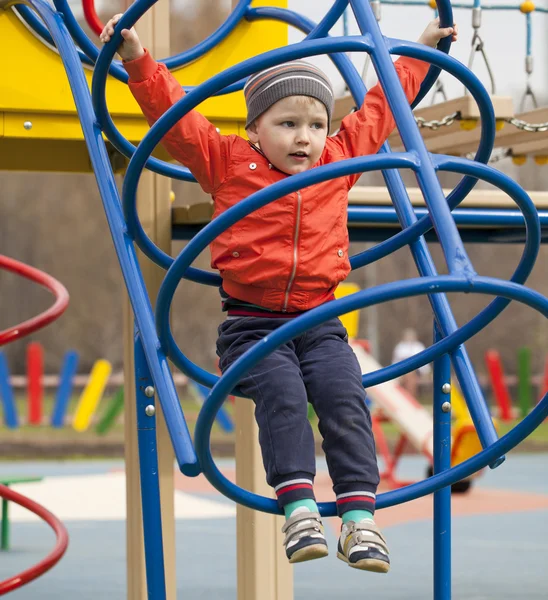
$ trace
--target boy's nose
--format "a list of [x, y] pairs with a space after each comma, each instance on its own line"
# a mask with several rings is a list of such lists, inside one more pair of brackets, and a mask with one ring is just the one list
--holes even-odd
[[309, 136], [307, 131], [303, 129], [304, 130], [299, 130], [297, 133], [296, 139], [297, 143], [302, 144], [308, 144], [310, 140], [309, 141]]

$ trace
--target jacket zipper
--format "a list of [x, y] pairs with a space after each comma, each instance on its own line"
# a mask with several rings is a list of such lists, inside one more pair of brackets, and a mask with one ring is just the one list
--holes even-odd
[[286, 290], [283, 308], [282, 307], [282, 312], [286, 312], [289, 300], [290, 290], [295, 278], [297, 268], [298, 256], [298, 243], [301, 215], [302, 196], [300, 190], [297, 193], [297, 214], [294, 235], [293, 266]]

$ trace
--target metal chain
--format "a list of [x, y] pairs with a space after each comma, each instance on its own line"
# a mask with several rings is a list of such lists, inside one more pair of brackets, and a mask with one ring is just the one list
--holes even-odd
[[434, 120], [428, 121], [421, 117], [415, 116], [415, 120], [419, 128], [426, 128], [436, 130], [441, 127], [448, 126], [452, 125], [455, 121], [460, 119], [460, 114], [458, 111], [453, 113], [446, 116], [439, 120]]
[[504, 119], [504, 120], [510, 124], [523, 131], [535, 133], [548, 131], [548, 122], [540, 123], [529, 123], [526, 121], [513, 117]]

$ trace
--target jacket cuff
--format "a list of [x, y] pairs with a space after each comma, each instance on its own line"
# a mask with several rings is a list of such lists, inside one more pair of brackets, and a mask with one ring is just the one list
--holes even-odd
[[129, 80], [134, 83], [140, 83], [152, 77], [156, 72], [158, 68], [158, 64], [150, 54], [148, 50], [145, 47], [145, 52], [143, 56], [131, 61], [123, 61], [123, 65], [129, 76]]
[[430, 64], [424, 61], [409, 57], [400, 57], [397, 61], [399, 65], [401, 65], [407, 68], [412, 71], [421, 82], [423, 81], [427, 74], [430, 67]]

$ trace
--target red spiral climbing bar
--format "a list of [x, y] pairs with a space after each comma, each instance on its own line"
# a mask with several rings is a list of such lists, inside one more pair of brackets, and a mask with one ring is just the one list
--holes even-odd
[[29, 510], [45, 521], [53, 530], [56, 536], [56, 543], [51, 553], [44, 559], [30, 568], [10, 578], [0, 582], [0, 595], [6, 594], [32, 581], [49, 570], [59, 561], [66, 551], [68, 544], [68, 534], [66, 529], [62, 522], [49, 511], [39, 504], [23, 495], [16, 492], [4, 485], [0, 484], [0, 496]]
[[98, 35], [103, 31], [104, 26], [100, 20], [95, 10], [94, 0], [83, 0], [83, 11], [86, 21], [92, 30]]
[[54, 278], [39, 270], [3, 255], [0, 255], [0, 269], [4, 269], [24, 277], [43, 286], [55, 295], [55, 303], [48, 309], [39, 315], [10, 328], [0, 331], [0, 346], [16, 340], [29, 334], [45, 326], [55, 320], [64, 312], [68, 305], [69, 299], [69, 295], [65, 287]]

